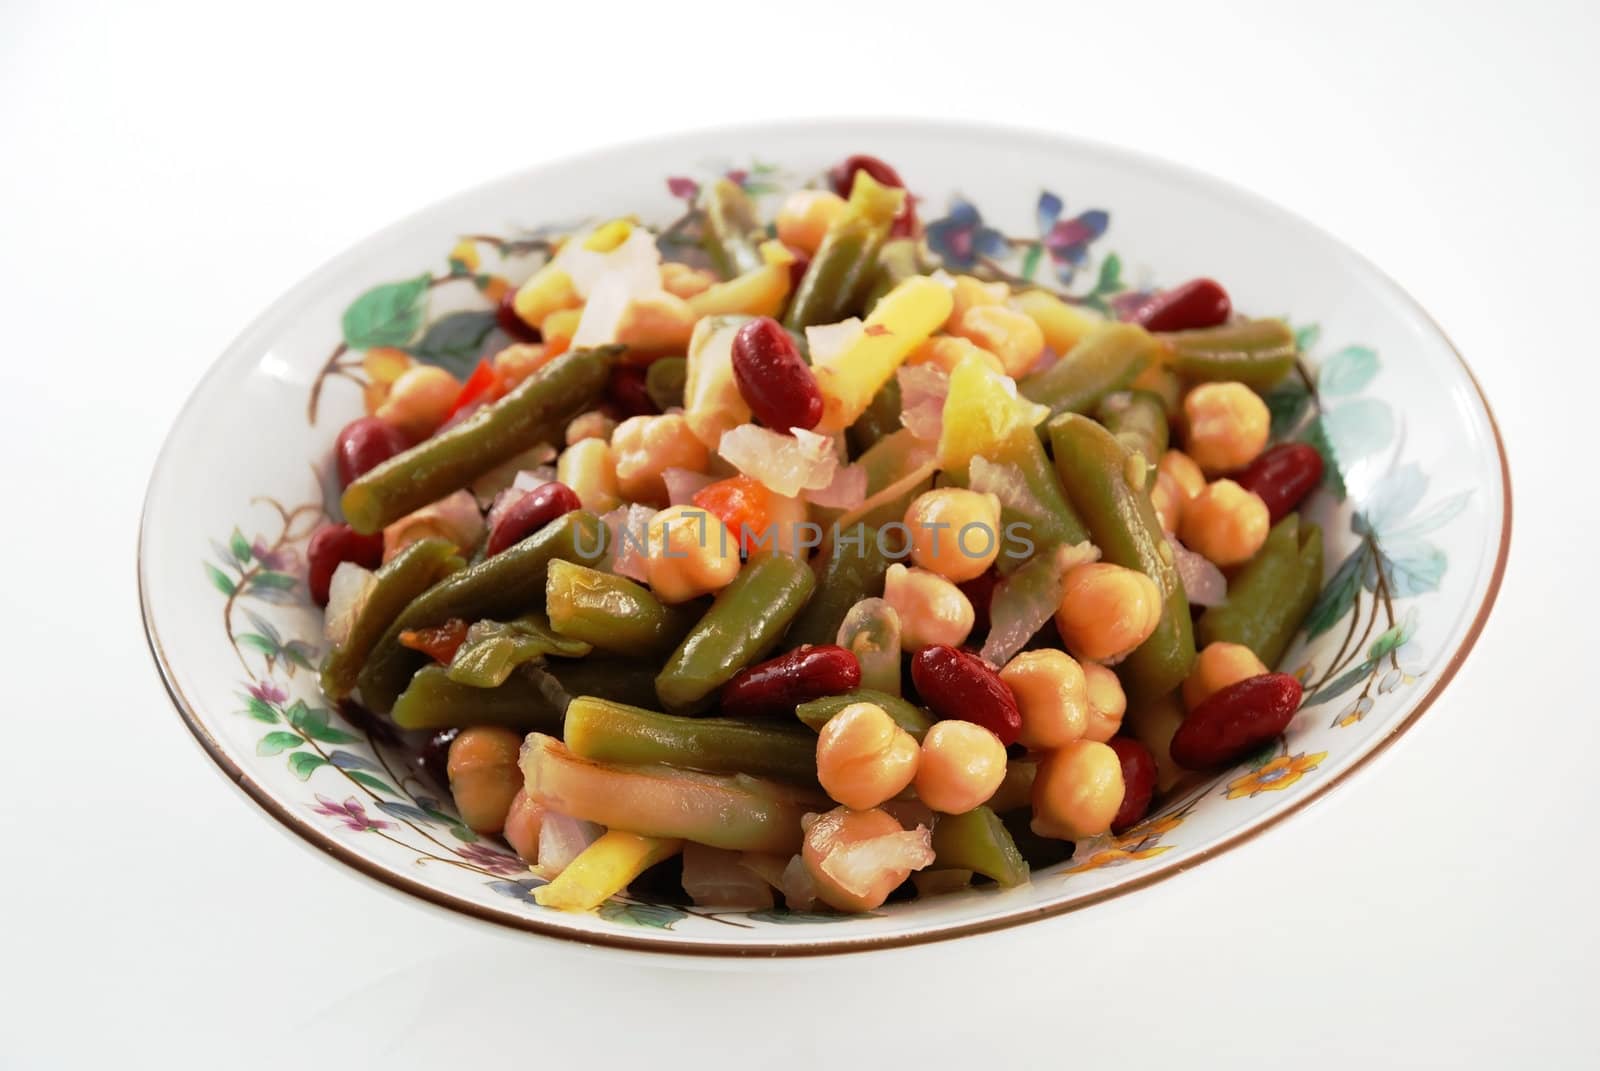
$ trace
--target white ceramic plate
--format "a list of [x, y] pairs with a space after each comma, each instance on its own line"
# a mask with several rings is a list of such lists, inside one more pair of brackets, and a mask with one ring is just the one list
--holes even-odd
[[[1369, 760], [1434, 703], [1480, 632], [1499, 586], [1509, 540], [1510, 498], [1504, 455], [1487, 405], [1457, 353], [1424, 312], [1386, 276], [1331, 238], [1255, 197], [1166, 163], [1053, 136], [977, 126], [899, 122], [824, 122], [698, 133], [605, 151], [526, 172], [450, 199], [374, 236], [311, 275], [246, 330], [201, 382], [173, 428], [148, 490], [138, 571], [149, 643], [177, 708], [212, 759], [268, 813], [312, 844], [362, 873], [425, 899], [499, 924], [591, 942], [676, 953], [786, 955], [885, 947], [978, 932], [1087, 906], [1187, 869], [1299, 810]], [[720, 912], [619, 899], [591, 915], [562, 915], [532, 902], [533, 879], [501, 843], [472, 839], [439, 794], [377, 730], [325, 710], [312, 669], [321, 658], [320, 615], [304, 597], [304, 542], [324, 514], [332, 436], [360, 412], [364, 355], [395, 346], [460, 369], [505, 341], [490, 330], [492, 297], [539, 266], [546, 235], [630, 212], [677, 235], [691, 234], [694, 184], [731, 171], [772, 212], [776, 191], [818, 180], [826, 168], [854, 151], [888, 159], [909, 182], [934, 248], [953, 262], [1026, 277], [1116, 310], [1131, 292], [1207, 274], [1225, 282], [1240, 310], [1287, 317], [1300, 330], [1314, 393], [1297, 380], [1273, 399], [1274, 411], [1336, 461], [1339, 486], [1320, 492], [1311, 512], [1326, 532], [1329, 587], [1283, 667], [1308, 681], [1308, 702], [1277, 747], [1166, 804], [1127, 835], [1094, 845], [1014, 891], [991, 887], [850, 916]]]

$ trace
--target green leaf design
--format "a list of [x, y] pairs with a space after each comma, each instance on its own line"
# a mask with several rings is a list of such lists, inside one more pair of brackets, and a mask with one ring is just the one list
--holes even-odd
[[1375, 665], [1374, 661], [1363, 661], [1345, 672], [1320, 689], [1304, 701], [1305, 706], [1315, 706], [1341, 696], [1371, 676]]
[[292, 575], [280, 572], [268, 571], [261, 571], [252, 577], [249, 585], [251, 590], [267, 589], [286, 590], [291, 590], [299, 583], [298, 578]]
[[231, 534], [229, 542], [229, 549], [235, 560], [241, 565], [247, 565], [252, 558], [253, 554], [250, 544], [245, 539], [239, 529], [235, 528]]
[[247, 610], [245, 616], [259, 634], [269, 639], [276, 646], [282, 646], [282, 637], [276, 627], [257, 614]]
[[1310, 393], [1298, 376], [1291, 376], [1269, 390], [1263, 397], [1271, 415], [1271, 438], [1277, 440], [1286, 437], [1298, 426], [1311, 401]]
[[298, 734], [284, 731], [275, 731], [264, 736], [257, 744], [256, 752], [259, 756], [270, 757], [299, 746], [305, 741]]
[[319, 767], [327, 764], [327, 760], [321, 756], [312, 752], [297, 751], [289, 755], [288, 764], [291, 771], [297, 778], [303, 781], [307, 780], [314, 771]]
[[240, 633], [235, 638], [240, 645], [254, 649], [265, 655], [275, 657], [279, 652], [279, 647], [270, 638], [253, 633]]
[[1043, 253], [1043, 243], [1035, 243], [1030, 245], [1021, 266], [1021, 275], [1024, 280], [1031, 282], [1034, 278], [1041, 261]]
[[327, 710], [320, 708], [311, 708], [302, 700], [296, 700], [285, 712], [289, 723], [300, 732], [313, 739], [328, 743], [346, 743], [356, 741], [358, 737], [329, 726], [329, 715]]
[[1314, 638], [1331, 628], [1350, 612], [1361, 586], [1362, 576], [1371, 559], [1371, 548], [1364, 543], [1345, 559], [1314, 603], [1303, 624], [1308, 638]]
[[489, 310], [471, 310], [448, 314], [431, 324], [410, 351], [418, 359], [443, 367], [462, 380], [470, 374], [483, 348], [483, 343], [496, 326], [496, 314]]
[[226, 596], [233, 596], [237, 589], [234, 581], [219, 569], [210, 563], [204, 563], [204, 567], [208, 576], [215, 587]]
[[353, 780], [375, 791], [398, 797], [402, 795], [380, 779], [370, 774], [360, 771], [346, 771], [347, 775]]
[[1297, 350], [1303, 353], [1314, 347], [1320, 339], [1321, 332], [1320, 325], [1311, 323], [1296, 329], [1294, 337]]
[[1260, 769], [1277, 757], [1279, 750], [1279, 741], [1275, 738], [1264, 745], [1244, 761], [1252, 769]]
[[1386, 540], [1380, 552], [1380, 566], [1384, 571], [1384, 578], [1394, 598], [1405, 598], [1437, 590], [1447, 567], [1447, 557], [1441, 549], [1424, 540]]
[[1320, 421], [1326, 439], [1343, 470], [1347, 470], [1357, 462], [1382, 450], [1392, 441], [1396, 430], [1393, 412], [1386, 403], [1377, 399], [1367, 398], [1354, 400], [1323, 411]]
[[1408, 621], [1404, 621], [1387, 629], [1376, 638], [1368, 649], [1367, 659], [1374, 664], [1393, 651], [1403, 646], [1409, 639]]
[[1301, 437], [1305, 442], [1314, 447], [1323, 458], [1324, 466], [1323, 486], [1328, 490], [1341, 502], [1346, 498], [1347, 492], [1337, 459], [1322, 423], [1322, 418], [1318, 417], [1307, 426]]
[[1335, 396], [1349, 396], [1357, 393], [1367, 386], [1378, 372], [1379, 366], [1378, 356], [1374, 350], [1363, 346], [1348, 346], [1321, 363], [1317, 378], [1319, 394]]
[[315, 668], [313, 660], [317, 649], [305, 641], [301, 640], [292, 640], [281, 649], [284, 657], [297, 666], [310, 670]]
[[279, 720], [278, 715], [271, 705], [260, 699], [252, 696], [247, 699], [246, 714], [256, 720], [269, 724], [276, 724]]
[[866, 917], [879, 917], [873, 913], [855, 913], [851, 914], [797, 911], [782, 909], [767, 909], [748, 913], [746, 917], [754, 921], [778, 924], [792, 924], [831, 923]]
[[1122, 266], [1119, 255], [1113, 252], [1107, 255], [1101, 265], [1094, 291], [1095, 295], [1101, 295], [1113, 293], [1122, 289], [1121, 268]]
[[598, 915], [604, 919], [629, 925], [661, 929], [671, 929], [674, 923], [686, 917], [687, 913], [678, 908], [666, 905], [640, 904], [628, 904], [609, 901], [598, 908]]
[[348, 347], [363, 350], [378, 347], [401, 347], [410, 343], [422, 325], [425, 312], [425, 298], [431, 278], [425, 274], [406, 281], [380, 285], [365, 292], [346, 309], [342, 319], [342, 333]]

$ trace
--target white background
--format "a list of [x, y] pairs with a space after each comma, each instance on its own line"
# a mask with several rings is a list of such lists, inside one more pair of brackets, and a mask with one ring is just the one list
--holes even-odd
[[[1597, 7], [1574, 4], [984, 4], [656, 3], [632, 13], [618, 3], [91, 6], [0, 1], [0, 457], [5, 458], [0, 595], [0, 755], [0, 1065], [466, 1066], [509, 1057], [521, 1066], [818, 1065], [1287, 1066], [1595, 1066], [1597, 839], [1594, 558], [1600, 143]], [[374, 228], [460, 187], [589, 147], [688, 127], [793, 116], [897, 113], [1005, 121], [1088, 136], [1161, 154], [1251, 188], [1323, 225], [1386, 268], [1433, 312], [1479, 374], [1509, 445], [1517, 504], [1512, 561], [1497, 611], [1460, 677], [1399, 747], [1293, 821], [1178, 879], [1082, 913], [987, 937], [849, 960], [683, 969], [502, 932], [392, 896], [299, 847], [217, 776], [168, 705], [141, 639], [134, 576], [136, 520], [150, 464], [187, 391], [240, 327], [306, 272]]]

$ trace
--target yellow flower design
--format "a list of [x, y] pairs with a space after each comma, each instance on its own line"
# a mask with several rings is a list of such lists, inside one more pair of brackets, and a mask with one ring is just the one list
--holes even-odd
[[454, 247], [449, 254], [449, 258], [453, 272], [457, 274], [469, 274], [478, 270], [480, 259], [476, 243], [469, 239], [462, 239]]
[[1157, 843], [1161, 837], [1181, 825], [1187, 811], [1147, 820], [1112, 838], [1100, 838], [1080, 845], [1086, 854], [1082, 861], [1067, 870], [1068, 875], [1149, 858], [1170, 850], [1172, 846]]
[[1322, 752], [1309, 755], [1302, 753], [1291, 756], [1284, 754], [1228, 783], [1226, 798], [1231, 799], [1254, 796], [1263, 791], [1280, 791], [1295, 783], [1306, 773], [1317, 768], [1328, 753]]

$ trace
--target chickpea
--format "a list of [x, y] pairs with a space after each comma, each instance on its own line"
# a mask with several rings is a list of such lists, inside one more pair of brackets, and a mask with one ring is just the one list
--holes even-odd
[[1084, 663], [1082, 667], [1085, 675], [1088, 710], [1084, 739], [1103, 743], [1110, 740], [1120, 729], [1127, 707], [1126, 695], [1118, 677], [1111, 669], [1097, 663]]
[[603, 442], [608, 441], [616, 426], [616, 421], [600, 410], [593, 410], [579, 415], [568, 424], [565, 434], [565, 441], [569, 447], [585, 439], [598, 439]]
[[1212, 483], [1184, 507], [1180, 525], [1180, 536], [1185, 545], [1220, 567], [1242, 564], [1252, 558], [1265, 542], [1270, 529], [1269, 509], [1258, 495], [1229, 480], [1223, 479]]
[[985, 803], [999, 787], [1006, 774], [1007, 758], [1004, 746], [993, 732], [974, 723], [958, 719], [948, 719], [936, 723], [925, 735], [914, 782], [917, 795], [931, 809], [948, 814], [963, 814]]
[[947, 325], [957, 325], [968, 311], [977, 307], [1003, 305], [1009, 297], [1009, 287], [1003, 282], [986, 283], [970, 275], [955, 276], [951, 285], [953, 302], [951, 315], [947, 318]]
[[697, 472], [703, 471], [709, 462], [709, 450], [691, 430], [682, 412], [656, 416], [636, 416], [623, 421], [614, 431], [611, 444], [616, 470], [617, 482], [624, 497], [632, 501], [664, 506], [669, 499], [662, 473], [671, 466]]
[[1120, 760], [1114, 750], [1104, 743], [1080, 740], [1047, 754], [1040, 763], [1032, 788], [1033, 831], [1042, 836], [1079, 840], [1107, 832], [1121, 804], [1124, 792]]
[[421, 439], [430, 435], [444, 422], [460, 393], [461, 385], [450, 373], [436, 366], [418, 365], [404, 372], [393, 384], [387, 397], [373, 415], [403, 430], [414, 439]]
[[1086, 674], [1083, 666], [1064, 652], [1050, 647], [1019, 653], [998, 674], [1014, 694], [1022, 717], [1022, 728], [1017, 740], [1030, 749], [1048, 749], [1063, 746], [1082, 737], [1087, 727], [1089, 715]]
[[1186, 443], [1189, 454], [1206, 473], [1223, 473], [1243, 468], [1256, 458], [1266, 446], [1270, 428], [1270, 413], [1264, 401], [1247, 386], [1236, 382], [1204, 383], [1190, 391], [1182, 403], [1187, 432]]
[[831, 225], [842, 213], [847, 205], [845, 199], [828, 190], [797, 190], [786, 198], [776, 217], [777, 235], [780, 241], [810, 255], [816, 252]]
[[707, 290], [718, 281], [711, 273], [682, 263], [669, 261], [661, 264], [662, 289], [681, 298], [687, 299]]
[[966, 640], [975, 623], [975, 613], [966, 595], [950, 581], [939, 575], [919, 568], [909, 569], [901, 563], [894, 563], [887, 569], [883, 599], [898, 615], [901, 625], [901, 645], [906, 652], [913, 653], [924, 647], [941, 644], [958, 647]]
[[1186, 494], [1174, 478], [1166, 470], [1158, 469], [1154, 486], [1151, 489], [1151, 499], [1163, 531], [1170, 534], [1178, 531], [1182, 515], [1182, 508], [1187, 500]]
[[920, 494], [907, 508], [904, 521], [911, 534], [911, 558], [917, 565], [956, 583], [973, 579], [987, 571], [998, 555], [1000, 539], [1000, 503], [997, 496], [954, 487], [943, 487]]
[[869, 911], [881, 906], [896, 887], [910, 875], [912, 867], [887, 866], [861, 886], [846, 888], [831, 870], [838, 870], [828, 865], [830, 855], [879, 838], [905, 833], [898, 821], [881, 809], [853, 810], [841, 807], [814, 818], [806, 832], [801, 860], [815, 887], [818, 898], [837, 910], [847, 912]]
[[950, 333], [966, 338], [999, 358], [1008, 375], [1018, 379], [1038, 361], [1044, 349], [1044, 336], [1038, 324], [1026, 314], [1002, 305], [983, 305], [969, 309]]
[[537, 862], [538, 846], [544, 808], [535, 798], [528, 796], [525, 788], [518, 790], [509, 807], [505, 820], [503, 834], [504, 838], [523, 860], [531, 865]]
[[507, 390], [514, 388], [552, 360], [555, 355], [540, 344], [517, 343], [506, 347], [496, 353], [492, 362], [494, 370]]
[[450, 744], [447, 760], [447, 774], [454, 801], [464, 823], [476, 832], [486, 834], [499, 833], [503, 828], [513, 800], [523, 787], [523, 778], [518, 762], [523, 737], [511, 729], [490, 726], [463, 729]]
[[740, 565], [739, 542], [716, 516], [698, 507], [679, 505], [654, 514], [648, 525], [646, 571], [651, 589], [664, 603], [679, 603], [719, 590], [735, 579]]
[[1075, 566], [1063, 578], [1061, 603], [1055, 618], [1066, 647], [1076, 658], [1099, 661], [1118, 658], [1134, 650], [1153, 633], [1161, 618], [1162, 604], [1160, 589], [1150, 577], [1139, 571], [1108, 563], [1094, 562]]
[[1182, 686], [1183, 701], [1188, 710], [1192, 710], [1213, 694], [1237, 682], [1268, 673], [1268, 669], [1251, 649], [1243, 645], [1224, 642], [1214, 642], [1207, 645], [1200, 653], [1190, 674]]
[[583, 507], [598, 513], [605, 513], [618, 506], [621, 501], [612, 450], [603, 438], [584, 438], [571, 444], [560, 455], [557, 461], [557, 480], [572, 489], [577, 495]]
[[1180, 491], [1185, 501], [1193, 498], [1205, 489], [1207, 481], [1198, 464], [1188, 455], [1179, 450], [1169, 449], [1164, 454], [1158, 465], [1159, 472], [1168, 475]]
[[819, 735], [816, 754], [818, 779], [831, 798], [855, 810], [871, 809], [898, 794], [911, 784], [919, 768], [919, 750], [916, 741], [879, 706], [869, 702], [858, 702], [845, 707], [827, 721]]

